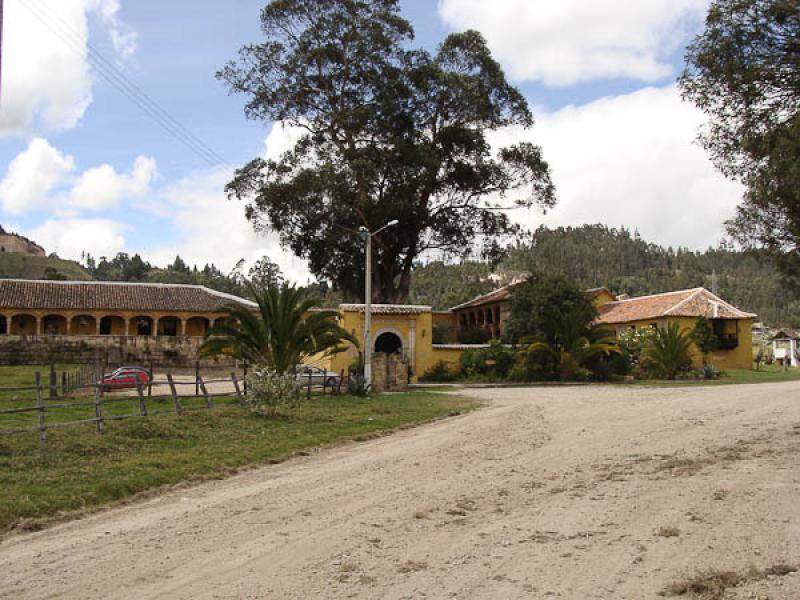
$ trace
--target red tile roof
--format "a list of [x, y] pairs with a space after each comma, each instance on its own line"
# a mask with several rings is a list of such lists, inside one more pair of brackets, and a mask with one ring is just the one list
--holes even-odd
[[223, 306], [235, 303], [251, 307], [258, 306], [251, 301], [200, 286], [190, 285], [105, 282], [76, 282], [54, 281], [12, 280], [0, 280], [0, 309], [59, 310], [143, 311], [176, 312], [218, 312]]
[[513, 286], [509, 285], [498, 289], [486, 294], [477, 297], [467, 302], [451, 308], [450, 311], [454, 311], [463, 309], [474, 308], [498, 302], [503, 301], [509, 298]]
[[697, 317], [701, 316], [711, 319], [753, 319], [756, 315], [742, 311], [703, 288], [690, 289], [611, 302], [600, 307], [597, 322], [608, 325], [669, 317]]

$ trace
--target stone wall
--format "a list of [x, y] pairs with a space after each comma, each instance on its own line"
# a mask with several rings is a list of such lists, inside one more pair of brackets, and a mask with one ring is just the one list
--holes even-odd
[[398, 354], [386, 355], [388, 354], [374, 354], [372, 358], [372, 391], [378, 393], [389, 391], [402, 391], [408, 388], [409, 381], [408, 376], [410, 362], [404, 357]]
[[[113, 365], [131, 364], [148, 366], [152, 363], [156, 367], [189, 367], [194, 365], [197, 358], [197, 351], [204, 338], [199, 337], [93, 336], [21, 336], [1, 335], [0, 340], [0, 365], [29, 365], [57, 363], [86, 364], [97, 362]], [[228, 366], [234, 364], [230, 358], [204, 358], [200, 362], [202, 367]]]

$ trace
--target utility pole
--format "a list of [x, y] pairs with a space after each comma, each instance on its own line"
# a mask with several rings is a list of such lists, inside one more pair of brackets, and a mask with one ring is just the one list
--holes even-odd
[[387, 228], [398, 224], [398, 220], [393, 220], [388, 223], [374, 232], [370, 232], [367, 227], [361, 227], [358, 232], [366, 244], [365, 255], [366, 264], [365, 275], [366, 279], [365, 284], [365, 320], [363, 340], [364, 344], [363, 356], [364, 358], [364, 377], [367, 385], [371, 385], [372, 381], [371, 354], [372, 354], [371, 331], [371, 300], [372, 256], [372, 238]]

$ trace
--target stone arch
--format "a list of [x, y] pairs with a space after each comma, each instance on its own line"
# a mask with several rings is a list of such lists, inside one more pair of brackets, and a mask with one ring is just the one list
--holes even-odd
[[34, 315], [26, 313], [21, 313], [12, 315], [9, 325], [9, 333], [12, 335], [37, 335], [37, 319]]
[[374, 352], [380, 354], [385, 354], [389, 355], [394, 354], [403, 354], [404, 346], [402, 335], [397, 330], [384, 330], [376, 335], [375, 341]]
[[118, 335], [123, 336], [129, 335], [126, 325], [125, 319], [119, 315], [104, 315], [99, 322], [99, 334], [102, 336]]
[[70, 334], [83, 336], [96, 335], [97, 331], [97, 320], [94, 316], [86, 314], [81, 314], [72, 317], [70, 324]]
[[199, 317], [195, 316], [188, 319], [186, 323], [186, 336], [203, 337], [210, 326], [210, 320], [205, 317]]
[[160, 317], [157, 322], [157, 329], [155, 335], [170, 337], [175, 337], [181, 335], [182, 323], [181, 319], [173, 315], [167, 315], [169, 316]]
[[64, 315], [54, 314], [48, 314], [43, 317], [41, 323], [41, 333], [45, 335], [68, 335], [69, 321]]
[[152, 318], [145, 315], [137, 316], [131, 319], [130, 323], [131, 331], [131, 335], [140, 336], [150, 336], [154, 335], [154, 322]]

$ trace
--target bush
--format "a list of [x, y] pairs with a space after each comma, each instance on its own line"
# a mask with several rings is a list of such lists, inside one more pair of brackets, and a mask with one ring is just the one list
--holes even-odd
[[368, 385], [366, 379], [362, 373], [354, 373], [348, 378], [347, 385], [347, 390], [349, 395], [360, 397], [368, 396], [372, 385]]
[[462, 373], [468, 377], [477, 376], [484, 376], [503, 379], [508, 376], [515, 362], [515, 354], [514, 350], [494, 340], [487, 348], [468, 349], [462, 355], [460, 361]]
[[599, 357], [589, 365], [592, 374], [591, 379], [595, 381], [605, 382], [608, 381], [619, 381], [633, 372], [632, 361], [630, 355], [624, 351], [620, 353], [615, 353], [608, 356], [603, 356]]
[[456, 374], [452, 372], [448, 364], [443, 361], [439, 361], [422, 375], [422, 381], [429, 382], [448, 383], [456, 380], [457, 378]]
[[474, 345], [487, 343], [491, 338], [490, 334], [482, 328], [478, 327], [470, 327], [458, 330], [458, 341], [462, 344], [472, 344]]
[[303, 398], [303, 392], [301, 386], [293, 373], [279, 373], [267, 367], [254, 367], [247, 377], [248, 393], [245, 397], [244, 401], [251, 411], [259, 416], [270, 417], [275, 415], [282, 408], [293, 408], [300, 404]]
[[437, 323], [432, 326], [432, 344], [447, 344], [452, 343], [457, 339], [455, 328], [451, 325], [444, 323]]
[[516, 358], [514, 366], [510, 370], [508, 378], [512, 381], [522, 383], [540, 381], [551, 381], [559, 379], [558, 364], [552, 356], [543, 352], [536, 353], [520, 352]]

